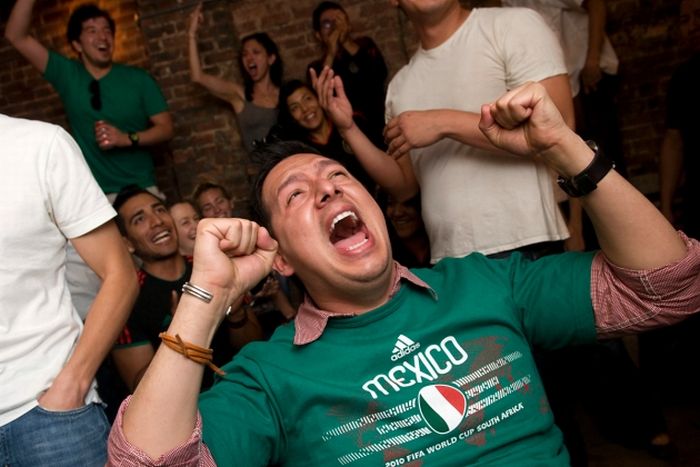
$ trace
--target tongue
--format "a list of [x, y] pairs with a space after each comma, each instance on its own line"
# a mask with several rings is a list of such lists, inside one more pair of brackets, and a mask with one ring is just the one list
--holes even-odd
[[341, 250], [347, 250], [351, 247], [360, 243], [365, 239], [365, 235], [363, 231], [358, 231], [358, 232], [348, 237], [338, 241], [334, 243], [335, 247]]

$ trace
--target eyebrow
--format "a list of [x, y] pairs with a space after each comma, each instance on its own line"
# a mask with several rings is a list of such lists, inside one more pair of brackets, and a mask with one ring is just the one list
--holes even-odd
[[[279, 195], [288, 185], [307, 178], [306, 173], [294, 173], [282, 182], [276, 191], [277, 198]], [[337, 161], [329, 159], [324, 158], [313, 163], [314, 168], [317, 173], [323, 171], [326, 167], [339, 164]]]
[[[140, 209], [129, 218], [129, 223], [131, 223], [135, 217], [139, 216], [145, 212], [145, 209]], [[158, 201], [153, 203], [152, 204], [148, 206], [155, 209], [160, 206], [166, 207], [165, 206], [162, 202]]]

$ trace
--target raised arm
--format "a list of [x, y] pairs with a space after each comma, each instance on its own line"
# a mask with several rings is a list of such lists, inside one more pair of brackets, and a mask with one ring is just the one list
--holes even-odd
[[5, 36], [12, 45], [36, 68], [43, 74], [47, 67], [49, 54], [48, 49], [29, 33], [29, 31], [35, 0], [17, 0], [13, 8], [7, 23], [5, 31]]
[[197, 45], [197, 34], [199, 26], [203, 22], [202, 5], [201, 1], [190, 14], [188, 32], [188, 52], [190, 71], [192, 81], [201, 85], [217, 98], [224, 100], [230, 103], [236, 113], [240, 113], [243, 109], [245, 98], [243, 87], [239, 84], [204, 72], [202, 68]]
[[345, 94], [341, 78], [337, 76], [328, 67], [324, 67], [319, 77], [313, 69], [309, 71], [321, 105], [330, 117], [343, 138], [350, 146], [362, 166], [378, 185], [396, 199], [401, 201], [412, 198], [419, 190], [418, 184], [414, 174], [412, 164], [408, 155], [394, 159], [375, 146], [355, 123], [352, 116], [352, 107]]
[[[622, 177], [612, 169], [598, 184], [597, 189], [579, 199], [592, 220], [602, 249], [609, 260], [617, 266], [636, 270], [658, 268], [678, 261], [686, 255], [687, 247], [674, 229], [655, 207], [639, 192]], [[488, 139], [495, 145], [514, 154], [531, 157], [539, 157], [563, 177], [571, 177], [578, 174], [586, 168], [593, 158], [593, 151], [565, 123], [543, 86], [536, 83], [529, 83], [506, 94], [495, 103], [483, 106], [480, 127]]]
[[[167, 332], [170, 336], [179, 336], [183, 341], [208, 348], [217, 327], [223, 318], [226, 309], [270, 272], [277, 245], [265, 229], [250, 221], [242, 219], [204, 219], [198, 223], [192, 276], [189, 282], [210, 292], [213, 296], [209, 304], [189, 294], [183, 294], [172, 322]], [[165, 346], [161, 345], [137, 388], [123, 417], [123, 432], [128, 441], [154, 459], [190, 439], [197, 419], [197, 401], [204, 367]]]
[[84, 328], [73, 353], [49, 389], [39, 400], [40, 405], [45, 408], [55, 410], [67, 410], [81, 407], [84, 403], [84, 399], [99, 366], [111, 348], [126, 321], [138, 293], [138, 286], [133, 264], [114, 222], [110, 221], [94, 230], [71, 241], [82, 258], [88, 265], [102, 280], [102, 285], [87, 315]]
[[[488, 150], [498, 154], [508, 154], [501, 148], [495, 147], [484, 135], [479, 129], [480, 114], [476, 113], [449, 109], [434, 109], [422, 111], [406, 111], [390, 120], [385, 128], [385, 137], [389, 145], [387, 152], [393, 157], [399, 157], [407, 153], [412, 149], [428, 146], [444, 138], [451, 138], [464, 144]], [[567, 75], [561, 74], [540, 81], [550, 95], [552, 100], [563, 116], [565, 122], [570, 128], [574, 128], [575, 123], [572, 97]]]

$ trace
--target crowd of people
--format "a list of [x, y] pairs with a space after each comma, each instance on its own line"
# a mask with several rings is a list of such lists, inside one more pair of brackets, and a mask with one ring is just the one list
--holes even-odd
[[[173, 119], [159, 85], [145, 70], [113, 62], [115, 23], [108, 12], [91, 3], [76, 7], [69, 18], [66, 36], [78, 59], [51, 51], [30, 32], [36, 0], [16, 0], [4, 36], [56, 88], [68, 116], [71, 134], [54, 125], [0, 115], [0, 191], [18, 203], [0, 205], [11, 225], [0, 234], [8, 266], [0, 269], [0, 428], [2, 465], [403, 465], [422, 458], [441, 465], [588, 465], [575, 409], [579, 397], [605, 425], [627, 435], [614, 441], [645, 447], [656, 457], [673, 457], [673, 444], [658, 402], [619, 337], [682, 323], [684, 333], [697, 336], [700, 305], [700, 246], [697, 227], [697, 118], [683, 102], [697, 102], [698, 55], [675, 74], [669, 92], [668, 132], [661, 153], [661, 210], [627, 183], [614, 99], [618, 59], [606, 34], [603, 0], [504, 0], [502, 7], [468, 9], [457, 0], [389, 0], [412, 22], [421, 46], [391, 81], [379, 47], [371, 38], [354, 34], [350, 17], [341, 4], [323, 0], [313, 11], [310, 24], [321, 51], [302, 77], [286, 78], [279, 47], [265, 31], [242, 37], [238, 62], [242, 83], [205, 72], [200, 59], [198, 37], [206, 5], [196, 4], [186, 24], [190, 80], [231, 105], [244, 148], [257, 165], [251, 218], [234, 218], [235, 200], [218, 180], [204, 181], [184, 199], [167, 200], [157, 185], [150, 149], [174, 137]], [[684, 35], [697, 40], [700, 29], [700, 1], [683, 0]], [[677, 218], [673, 203], [683, 172], [686, 177], [683, 218]]]

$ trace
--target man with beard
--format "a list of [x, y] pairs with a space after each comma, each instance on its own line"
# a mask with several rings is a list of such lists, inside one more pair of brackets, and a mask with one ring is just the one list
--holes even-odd
[[[117, 223], [126, 243], [128, 250], [143, 262], [138, 272], [140, 292], [131, 315], [112, 352], [112, 357], [120, 376], [131, 392], [135, 389], [160, 343], [159, 333], [167, 329], [172, 319], [181, 289], [192, 273], [192, 263], [180, 254], [177, 233], [172, 216], [161, 200], [146, 190], [133, 186], [121, 190], [113, 204], [118, 214]], [[236, 306], [227, 316], [225, 323], [215, 337], [215, 364], [222, 364], [228, 362], [236, 350], [249, 341], [262, 338], [260, 327], [254, 315], [244, 307]], [[204, 385], [210, 385], [211, 381], [207, 380]]]
[[[529, 83], [482, 107], [480, 128], [492, 144], [521, 157], [538, 157], [580, 191], [582, 203], [594, 222], [603, 251], [599, 254], [570, 252], [527, 262], [520, 253], [495, 261], [480, 254], [442, 260], [431, 269], [409, 270], [393, 262], [383, 213], [369, 193], [337, 162], [314, 153], [304, 146], [281, 143], [267, 150], [269, 164], [261, 170], [255, 189], [262, 226], [243, 219], [203, 219], [198, 227], [190, 289], [183, 297], [165, 338], [181, 341], [181, 347], [161, 346], [134, 396], [123, 404], [110, 436], [110, 465], [300, 465], [403, 465], [415, 459], [429, 465], [568, 465], [569, 459], [548, 407], [530, 347], [555, 348], [674, 322], [700, 309], [700, 244], [676, 232], [659, 211], [567, 126], [541, 84]], [[198, 383], [204, 369], [188, 352], [203, 354], [227, 307], [273, 269], [284, 275], [297, 275], [309, 293], [292, 326], [281, 326], [269, 342], [251, 344], [225, 368], [226, 376], [198, 400]]]

